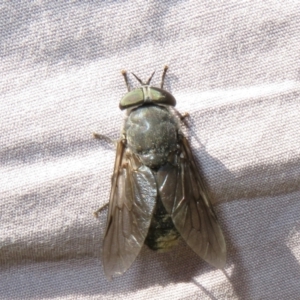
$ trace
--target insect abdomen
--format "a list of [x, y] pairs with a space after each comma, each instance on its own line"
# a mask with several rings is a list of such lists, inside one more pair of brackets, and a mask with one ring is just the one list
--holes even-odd
[[152, 218], [147, 237], [146, 238], [145, 243], [149, 248], [153, 250], [162, 252], [167, 251], [174, 246], [178, 244], [178, 239], [180, 235], [176, 229], [170, 216], [167, 212], [162, 203], [160, 198], [158, 197], [154, 213]]

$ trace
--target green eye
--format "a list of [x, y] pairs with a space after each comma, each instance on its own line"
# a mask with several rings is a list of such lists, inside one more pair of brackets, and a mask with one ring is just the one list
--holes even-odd
[[151, 100], [152, 98], [152, 101], [159, 102], [163, 102], [165, 98], [165, 96], [162, 92], [157, 90], [152, 87], [152, 88], [149, 89], [149, 95]]
[[164, 90], [159, 88], [147, 86], [143, 86], [143, 87], [135, 89], [127, 93], [121, 100], [119, 106], [121, 110], [136, 106], [140, 106], [144, 104], [145, 103], [161, 104], [175, 106], [176, 104], [176, 100], [171, 94]]
[[168, 92], [162, 89], [155, 87], [150, 87], [149, 90], [149, 96], [151, 100], [151, 102], [156, 103], [167, 105], [175, 106], [176, 105], [176, 101], [174, 97]]
[[139, 89], [135, 89], [127, 93], [121, 100], [119, 106], [121, 110], [134, 106], [136, 106], [140, 105], [144, 103], [144, 96], [142, 88], [137, 88]]

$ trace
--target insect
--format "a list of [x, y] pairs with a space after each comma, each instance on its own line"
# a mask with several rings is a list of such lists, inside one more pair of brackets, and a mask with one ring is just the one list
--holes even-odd
[[226, 246], [224, 237], [211, 203], [211, 197], [197, 168], [196, 163], [187, 140], [180, 129], [180, 120], [175, 112], [176, 100], [170, 93], [163, 89], [164, 81], [168, 67], [165, 66], [162, 76], [160, 88], [149, 85], [154, 73], [154, 71], [145, 84], [133, 73], [142, 86], [131, 91], [126, 71], [122, 72], [128, 91], [121, 100], [119, 105], [121, 110], [127, 111], [121, 138], [117, 143], [116, 155], [109, 204], [106, 229], [104, 238], [102, 255], [104, 270], [108, 280], [113, 276], [123, 274], [135, 260], [144, 244], [155, 251], [166, 251], [176, 245], [180, 236], [203, 260], [218, 268], [224, 268], [226, 259]]

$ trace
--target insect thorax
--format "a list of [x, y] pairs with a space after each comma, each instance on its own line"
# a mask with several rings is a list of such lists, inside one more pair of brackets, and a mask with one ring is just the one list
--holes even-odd
[[178, 124], [176, 119], [167, 108], [155, 105], [143, 105], [131, 111], [125, 123], [125, 131], [127, 139], [127, 145], [132, 152], [138, 155], [143, 163], [151, 168], [157, 168], [165, 164], [173, 153], [177, 150], [178, 138]]

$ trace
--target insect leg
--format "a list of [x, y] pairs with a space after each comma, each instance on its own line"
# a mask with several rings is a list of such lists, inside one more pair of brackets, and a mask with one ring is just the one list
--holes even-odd
[[130, 90], [130, 87], [128, 79], [126, 70], [122, 70], [121, 73], [123, 75], [125, 82], [126, 85], [129, 93]]
[[107, 207], [108, 207], [109, 203], [107, 203], [105, 204], [98, 209], [98, 210], [93, 213], [94, 217], [98, 218], [99, 213]]
[[95, 133], [93, 133], [93, 137], [96, 139], [103, 141], [104, 141], [108, 144], [113, 144], [116, 148], [117, 143], [118, 142], [114, 140], [107, 136], [101, 134]]
[[167, 70], [168, 70], [168, 66], [166, 65], [165, 64], [162, 76], [161, 85], [161, 89], [163, 89], [164, 82]]
[[187, 122], [187, 118], [191, 115], [187, 112], [186, 112], [182, 114], [176, 109], [173, 106], [172, 110], [180, 120], [186, 127], [190, 127], [189, 126]]
[[190, 116], [188, 112], [183, 112], [185, 113], [181, 114], [178, 112], [179, 116], [181, 121], [185, 121], [186, 118]]

